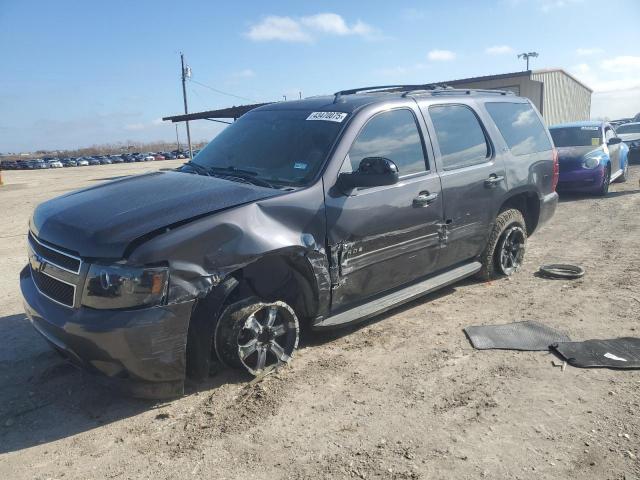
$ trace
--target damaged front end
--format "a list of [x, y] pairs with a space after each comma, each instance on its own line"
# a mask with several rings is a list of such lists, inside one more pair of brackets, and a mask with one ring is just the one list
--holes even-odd
[[26, 266], [21, 273], [20, 280], [26, 314], [34, 327], [53, 348], [74, 364], [91, 373], [101, 374], [112, 380], [110, 384], [137, 397], [148, 398], [168, 398], [182, 395], [184, 386], [186, 332], [194, 301], [131, 309], [104, 310], [82, 306], [71, 309], [42, 294], [34, 280], [34, 273], [31, 266]]
[[[331, 284], [323, 242], [325, 237], [322, 184], [187, 219], [152, 231], [120, 245], [123, 253], [120, 259], [67, 254], [65, 250], [55, 248], [50, 238], [65, 244], [73, 243], [53, 237], [56, 232], [46, 221], [32, 223], [30, 263], [22, 272], [20, 281], [26, 312], [36, 330], [60, 353], [87, 371], [101, 374], [134, 396], [152, 398], [169, 398], [183, 394], [186, 375], [199, 381], [207, 377], [212, 356], [213, 334], [218, 316], [225, 301], [240, 284], [265, 298], [284, 292], [289, 302], [299, 308], [303, 317], [321, 315], [329, 309]], [[89, 232], [80, 247], [100, 254]], [[77, 261], [77, 265], [65, 264], [65, 255]], [[112, 252], [113, 246], [105, 244], [104, 251]], [[46, 239], [37, 239], [40, 232]]]

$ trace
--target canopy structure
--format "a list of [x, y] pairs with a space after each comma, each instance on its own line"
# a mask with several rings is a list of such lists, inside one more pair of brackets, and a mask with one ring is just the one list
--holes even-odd
[[224, 123], [231, 123], [221, 119], [231, 119], [235, 120], [251, 110], [264, 105], [267, 105], [272, 102], [267, 103], [262, 103], [234, 106], [227, 108], [179, 115], [164, 117], [161, 119], [164, 121], [170, 121], [174, 123], [196, 120], [206, 120]]

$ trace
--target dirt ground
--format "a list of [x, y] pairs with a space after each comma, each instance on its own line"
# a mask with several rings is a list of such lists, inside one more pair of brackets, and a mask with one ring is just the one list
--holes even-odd
[[[123, 398], [100, 386], [53, 354], [23, 316], [17, 276], [26, 261], [25, 237], [28, 217], [37, 203], [77, 188], [122, 175], [176, 165], [177, 161], [2, 173], [6, 185], [0, 188], [0, 443], [0, 479], [179, 478], [258, 479], [362, 478], [367, 479], [640, 479], [640, 372], [554, 367], [552, 354], [540, 352], [474, 351], [461, 330], [467, 325], [536, 320], [565, 332], [574, 340], [640, 335], [640, 166], [633, 166], [629, 182], [614, 185], [607, 198], [575, 197], [563, 199], [553, 220], [529, 240], [525, 266], [512, 279], [483, 283], [466, 281], [349, 330], [331, 334], [306, 334], [291, 366], [254, 384], [240, 372], [223, 371], [176, 401], [161, 403]], [[573, 261], [586, 267], [586, 277], [576, 281], [551, 281], [533, 276], [540, 263]]]

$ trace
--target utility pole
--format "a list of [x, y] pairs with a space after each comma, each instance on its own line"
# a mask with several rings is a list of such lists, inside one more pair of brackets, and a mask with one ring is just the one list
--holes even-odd
[[180, 145], [178, 131], [178, 123], [176, 123], [175, 126], [176, 134], [176, 138], [177, 148], [178, 154], [181, 150], [180, 149]]
[[518, 58], [522, 58], [526, 60], [526, 69], [528, 72], [529, 68], [529, 58], [535, 58], [539, 56], [540, 55], [536, 52], [530, 52], [526, 53], [522, 53], [517, 55]]
[[[187, 78], [191, 77], [191, 70], [188, 65], [185, 69], [184, 60], [184, 56], [182, 52], [180, 53], [181, 61], [181, 72], [184, 107], [185, 115], [188, 114], [187, 97], [186, 92], [186, 88], [185, 83]], [[187, 141], [188, 139], [189, 157], [191, 160], [193, 156], [192, 153], [191, 139], [190, 135], [189, 120], [186, 121]]]

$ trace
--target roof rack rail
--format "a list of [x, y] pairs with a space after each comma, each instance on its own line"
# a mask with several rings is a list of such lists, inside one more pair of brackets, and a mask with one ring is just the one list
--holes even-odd
[[409, 85], [397, 85], [375, 86], [343, 90], [335, 93], [334, 104], [338, 101], [341, 96], [370, 92], [374, 93], [379, 92], [403, 92], [403, 96], [414, 95], [439, 95], [464, 94], [468, 95], [477, 94], [489, 94], [505, 96], [508, 95], [515, 95], [513, 91], [504, 90], [465, 88], [457, 88], [444, 84], [433, 83], [429, 84]]
[[357, 88], [339, 91], [334, 94], [335, 98], [334, 103], [343, 95], [349, 95], [367, 92], [399, 92], [419, 90], [431, 90], [444, 87], [443, 85], [437, 84], [413, 84], [409, 85], [400, 84], [396, 85], [373, 86]]
[[511, 91], [505, 90], [481, 89], [477, 89], [473, 88], [469, 89], [461, 88], [449, 88], [447, 89], [438, 89], [433, 91], [427, 92], [406, 92], [409, 94], [427, 94], [431, 95], [464, 94], [468, 95], [477, 94], [487, 94], [504, 96], [509, 95], [515, 95], [515, 93]]

